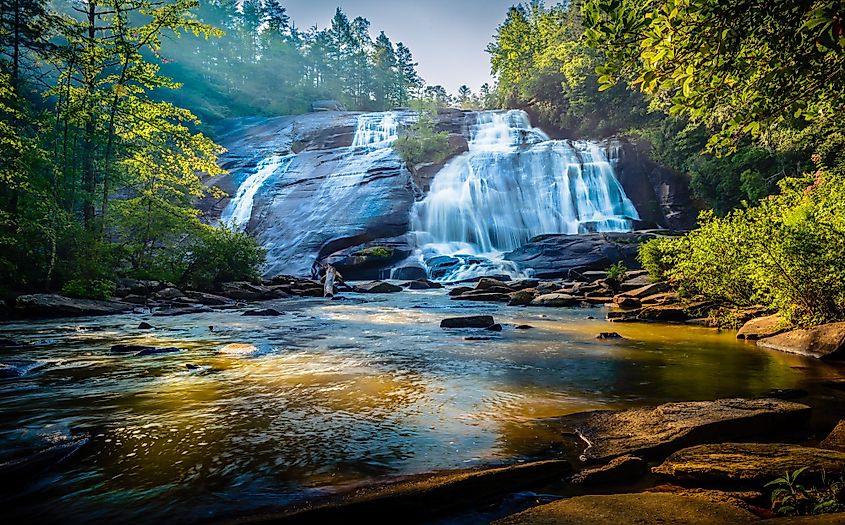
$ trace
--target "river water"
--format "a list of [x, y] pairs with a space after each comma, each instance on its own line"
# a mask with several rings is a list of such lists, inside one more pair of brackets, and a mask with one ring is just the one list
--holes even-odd
[[[81, 320], [30, 321], [0, 325], [0, 335], [31, 344], [25, 349], [0, 350], [4, 370], [28, 371], [19, 377], [0, 379], [0, 462], [19, 458], [54, 444], [86, 436], [89, 441], [72, 456], [46, 472], [32, 472], [4, 481], [5, 515], [14, 521], [77, 523], [107, 521], [113, 523], [196, 522], [287, 504], [382, 477], [506, 462], [545, 453], [561, 438], [533, 424], [537, 420], [591, 409], [639, 406], [663, 401], [763, 395], [773, 389], [799, 388], [844, 375], [841, 369], [816, 361], [759, 349], [736, 341], [732, 334], [697, 327], [606, 323], [603, 309], [516, 308], [451, 302], [442, 290], [338, 300], [300, 299], [277, 303], [287, 314], [271, 318], [243, 317], [238, 310], [169, 318], [132, 315]], [[490, 312], [506, 329], [500, 334], [474, 330], [441, 330], [438, 323], [445, 316]], [[109, 349], [116, 342], [182, 348], [183, 352], [145, 357], [112, 354]], [[595, 335], [608, 329], [621, 333], [624, 341], [599, 341]], [[134, 328], [144, 319], [158, 328], [150, 333]], [[515, 330], [512, 324], [530, 324], [534, 329]]]

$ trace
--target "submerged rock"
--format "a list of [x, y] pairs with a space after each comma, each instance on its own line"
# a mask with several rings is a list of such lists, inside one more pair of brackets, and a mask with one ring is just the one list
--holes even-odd
[[173, 347], [166, 347], [162, 348], [142, 345], [113, 345], [110, 350], [112, 353], [121, 354], [132, 354], [139, 357], [144, 356], [180, 352], [181, 349]]
[[501, 324], [496, 323], [487, 327], [486, 330], [496, 332], [500, 332], [504, 329], [503, 328]]
[[596, 339], [603, 340], [614, 340], [624, 339], [621, 335], [615, 332], [603, 332], [596, 336]]
[[800, 468], [806, 468], [804, 475], [836, 475], [845, 472], [845, 452], [780, 443], [721, 443], [702, 445], [686, 448], [672, 454], [658, 467], [653, 468], [654, 473], [669, 477], [674, 480], [701, 483], [736, 483], [741, 482], [764, 483], [780, 476], [787, 472], [791, 473]]
[[[650, 408], [639, 408], [620, 411], [598, 411], [579, 415], [584, 420], [576, 423], [576, 432], [589, 444], [583, 455], [584, 459], [590, 461], [606, 460], [629, 454], [659, 456], [693, 445], [710, 441], [772, 434], [784, 430], [794, 430], [802, 425], [809, 419], [811, 408], [805, 405], [776, 399], [720, 399], [722, 400], [669, 403]], [[578, 420], [578, 414], [566, 417]]]
[[754, 522], [758, 519], [753, 513], [728, 503], [715, 502], [699, 497], [667, 493], [647, 492], [631, 494], [594, 495], [574, 497], [535, 507], [494, 522], [495, 525], [624, 525], [632, 524], [699, 525], [729, 524], [736, 525]]
[[488, 315], [482, 315], [478, 316], [472, 316], [451, 318], [443, 319], [440, 324], [441, 328], [486, 328], [495, 324], [493, 317]]
[[262, 309], [248, 310], [241, 315], [245, 316], [262, 317], [271, 317], [280, 316], [284, 315], [284, 313], [272, 308], [268, 308]]
[[781, 325], [782, 319], [779, 315], [772, 315], [770, 316], [755, 318], [747, 322], [741, 327], [736, 336], [738, 339], [757, 340], [777, 335], [787, 330]]
[[797, 330], [758, 340], [757, 345], [763, 348], [771, 349], [822, 359], [842, 359], [845, 355], [845, 322], [831, 323], [803, 330]]
[[15, 309], [18, 314], [28, 317], [68, 317], [91, 316], [113, 315], [132, 311], [133, 305], [112, 301], [102, 301], [70, 298], [54, 294], [34, 294], [21, 296], [16, 299]]
[[138, 325], [137, 329], [142, 330], [153, 330], [154, 326], [146, 322], [142, 322]]

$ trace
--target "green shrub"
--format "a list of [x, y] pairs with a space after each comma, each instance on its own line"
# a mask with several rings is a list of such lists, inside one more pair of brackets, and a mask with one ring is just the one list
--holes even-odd
[[653, 281], [658, 282], [665, 281], [669, 281], [671, 276], [671, 271], [677, 263], [677, 258], [680, 252], [680, 245], [672, 238], [659, 237], [651, 240], [643, 244], [639, 247], [638, 259]]
[[627, 269], [625, 265], [620, 261], [610, 266], [607, 270], [607, 275], [606, 279], [609, 284], [614, 287], [618, 287], [625, 279], [627, 273]]
[[255, 281], [260, 279], [262, 267], [266, 257], [266, 252], [252, 236], [225, 227], [215, 228], [206, 226], [201, 229], [184, 254], [186, 268], [181, 280], [182, 283], [200, 289], [211, 290], [221, 283], [235, 281]]
[[772, 488], [771, 496], [772, 510], [779, 514], [791, 516], [798, 515], [813, 515], [845, 511], [845, 478], [828, 479], [824, 474], [819, 485], [809, 486], [799, 482], [799, 478], [807, 468], [805, 467], [787, 474], [770, 482], [765, 486]]
[[366, 256], [373, 257], [388, 258], [393, 256], [394, 251], [390, 248], [378, 246], [374, 247], [370, 247], [355, 253], [354, 256], [368, 257]]
[[112, 297], [116, 288], [116, 283], [108, 280], [95, 279], [91, 280], [81, 279], [74, 279], [66, 283], [62, 288], [62, 295], [69, 297], [88, 299], [97, 299], [104, 300]]
[[411, 167], [424, 163], [440, 163], [447, 159], [449, 152], [449, 135], [445, 132], [436, 132], [431, 115], [427, 112], [421, 112], [416, 123], [402, 132], [400, 136], [394, 143], [394, 148], [405, 163]]

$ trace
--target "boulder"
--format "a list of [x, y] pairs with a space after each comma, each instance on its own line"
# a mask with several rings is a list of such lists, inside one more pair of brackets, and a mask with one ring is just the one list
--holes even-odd
[[174, 287], [167, 287], [169, 288], [164, 288], [154, 293], [153, 295], [156, 299], [163, 300], [171, 300], [183, 297], [183, 293], [178, 289]]
[[678, 303], [680, 299], [677, 293], [671, 292], [665, 293], [660, 293], [653, 295], [646, 296], [641, 299], [641, 303], [644, 305], [666, 305]]
[[233, 357], [250, 357], [259, 353], [260, 349], [256, 346], [252, 344], [238, 343], [232, 343], [224, 346], [218, 351], [222, 354]]
[[842, 359], [845, 355], [845, 322], [841, 322], [817, 326], [809, 329], [796, 330], [758, 340], [757, 345], [763, 348], [771, 349], [822, 359]]
[[[622, 308], [640, 308], [641, 304], [640, 300], [636, 298], [625, 296], [627, 295], [618, 295], [613, 298], [613, 303]], [[591, 299], [596, 299], [595, 297]]]
[[467, 292], [469, 292], [473, 290], [472, 288], [464, 286], [458, 286], [448, 291], [448, 295], [453, 297], [462, 295], [463, 294]]
[[819, 448], [842, 451], [845, 451], [845, 420], [841, 420], [826, 438], [819, 443]]
[[537, 287], [540, 283], [537, 279], [522, 279], [520, 280], [506, 283], [506, 285], [513, 290], [517, 291], [527, 289], [533, 289]]
[[493, 292], [488, 292], [484, 290], [472, 290], [457, 296], [453, 296], [452, 300], [478, 301], [485, 302], [509, 302], [510, 298], [509, 293]]
[[428, 278], [427, 270], [419, 266], [405, 266], [393, 270], [392, 275], [392, 279], [403, 280], [424, 280]]
[[503, 328], [501, 324], [496, 323], [486, 327], [486, 330], [496, 332], [500, 332], [504, 329]]
[[261, 285], [257, 285], [247, 282], [230, 282], [221, 284], [221, 290], [220, 295], [232, 299], [243, 301], [257, 301], [275, 298], [275, 296], [268, 286]]
[[622, 295], [633, 298], [642, 299], [659, 294], [663, 294], [669, 292], [670, 289], [667, 283], [657, 282], [659, 283], [650, 283], [643, 286], [625, 291]]
[[496, 279], [484, 277], [480, 279], [477, 283], [475, 288], [478, 290], [492, 290], [497, 292], [501, 292], [508, 293], [514, 291], [509, 285], [503, 282]]
[[442, 284], [426, 279], [421, 279], [419, 280], [411, 281], [406, 285], [408, 289], [416, 290], [435, 289], [439, 289], [443, 288]]
[[638, 268], [639, 264], [636, 259], [639, 244], [656, 237], [652, 234], [632, 233], [595, 233], [591, 234], [571, 235], [554, 234], [535, 237], [516, 250], [505, 254], [504, 258], [515, 263], [521, 268], [532, 268], [534, 276], [541, 279], [566, 278], [575, 273], [580, 275], [591, 270], [603, 270], [620, 261], [630, 268]]
[[630, 454], [644, 455], [654, 457], [667, 454], [685, 447], [710, 441], [757, 436], [800, 427], [809, 419], [811, 408], [805, 405], [776, 399], [720, 399], [722, 400], [668, 403], [655, 407], [638, 408], [621, 411], [597, 411], [581, 415], [568, 416], [576, 420], [575, 429], [588, 445], [583, 455], [584, 460], [599, 461]]
[[781, 326], [782, 318], [776, 314], [770, 316], [755, 318], [747, 322], [741, 327], [736, 336], [738, 339], [757, 340], [769, 337], [782, 333], [787, 330]]
[[248, 310], [241, 315], [245, 316], [260, 317], [271, 317], [280, 316], [284, 315], [284, 313], [272, 308], [268, 308], [262, 309]]
[[19, 315], [26, 317], [45, 317], [50, 318], [113, 315], [132, 311], [133, 305], [114, 301], [102, 301], [70, 298], [53, 294], [34, 294], [20, 296], [16, 299], [15, 310]]
[[654, 473], [679, 481], [701, 483], [746, 483], [761, 484], [781, 476], [786, 472], [791, 473], [806, 466], [805, 475], [837, 475], [845, 472], [845, 452], [781, 443], [720, 443], [701, 445], [683, 449], [668, 457], [662, 464], [652, 469]]
[[117, 286], [115, 292], [115, 296], [122, 297], [128, 295], [138, 295], [143, 296], [150, 295], [160, 290], [166, 286], [166, 284], [159, 281], [151, 280], [123, 279], [119, 279], [117, 282]]
[[196, 307], [185, 307], [171, 308], [157, 311], [152, 315], [155, 317], [171, 317], [195, 314], [212, 312], [213, 310], [206, 306], [198, 306]]
[[561, 500], [535, 507], [494, 522], [495, 525], [618, 525], [637, 524], [686, 525], [743, 524], [755, 522], [758, 518], [750, 512], [732, 504], [709, 501], [704, 498], [688, 495], [654, 492], [646, 493], [580, 496]]
[[515, 325], [514, 329], [519, 330], [529, 330], [534, 328], [533, 326], [525, 324]]
[[185, 295], [200, 304], [211, 306], [221, 306], [234, 303], [231, 299], [218, 295], [194, 291], [186, 291]]
[[357, 285], [352, 288], [356, 293], [374, 294], [392, 293], [401, 292], [403, 289], [399, 286], [381, 281], [373, 281], [371, 282]]
[[142, 322], [138, 325], [137, 329], [142, 330], [153, 330], [154, 326], [146, 322]]
[[[652, 283], [650, 279], [647, 275], [631, 276], [630, 274], [626, 274], [626, 279], [619, 286], [620, 289], [625, 292], [632, 292], [647, 287]], [[660, 291], [666, 291], [665, 289]]]
[[525, 306], [531, 304], [535, 297], [535, 289], [524, 289], [511, 293], [509, 296], [510, 298], [508, 302], [508, 306]]
[[530, 304], [532, 306], [561, 307], [574, 306], [577, 304], [577, 300], [573, 295], [558, 293], [541, 295], [533, 299]]
[[613, 340], [624, 339], [621, 335], [615, 332], [603, 332], [596, 336], [596, 339], [603, 340]]
[[582, 470], [569, 479], [571, 483], [585, 486], [613, 484], [627, 481], [641, 477], [648, 472], [648, 467], [646, 462], [641, 458], [634, 456], [623, 456], [612, 459], [608, 464]]
[[473, 316], [450, 318], [443, 319], [440, 324], [441, 328], [487, 328], [495, 324], [493, 317], [488, 315], [481, 315], [477, 316]]

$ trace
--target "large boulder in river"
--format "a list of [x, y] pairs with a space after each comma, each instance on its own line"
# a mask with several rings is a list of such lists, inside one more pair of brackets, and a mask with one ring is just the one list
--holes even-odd
[[353, 290], [358, 293], [372, 294], [393, 293], [401, 292], [403, 289], [399, 286], [381, 281], [374, 281], [372, 282], [359, 284], [353, 287]]
[[842, 359], [845, 355], [845, 322], [841, 322], [817, 326], [809, 329], [795, 330], [759, 340], [756, 344], [763, 348], [772, 349], [804, 356], [825, 359]]
[[653, 472], [680, 481], [689, 481], [703, 484], [740, 482], [761, 484], [787, 473], [791, 473], [801, 468], [806, 468], [805, 475], [823, 475], [834, 476], [845, 473], [845, 452], [781, 443], [719, 443], [701, 445], [683, 449], [673, 454], [660, 465], [654, 468]]
[[748, 321], [741, 327], [736, 336], [738, 339], [757, 340], [777, 335], [787, 330], [783, 326], [782, 318], [778, 314], [768, 316], [755, 318]]
[[577, 305], [577, 298], [571, 295], [562, 293], [552, 293], [538, 296], [529, 303], [532, 306], [559, 307], [565, 307]]
[[27, 317], [73, 317], [111, 315], [132, 311], [133, 305], [114, 301], [103, 301], [71, 298], [53, 294], [35, 294], [19, 296], [16, 300], [15, 310], [18, 314]]
[[703, 497], [657, 492], [605, 495], [591, 495], [568, 498], [535, 507], [494, 522], [494, 525], [616, 525], [639, 524], [684, 525], [745, 524], [757, 521], [757, 517], [750, 512], [728, 502], [711, 501]]
[[481, 315], [477, 316], [473, 316], [450, 318], [443, 319], [440, 324], [441, 328], [487, 328], [495, 324], [492, 316], [486, 315]]
[[655, 237], [655, 235], [646, 233], [595, 233], [580, 235], [542, 235], [534, 238], [518, 249], [505, 254], [504, 258], [515, 263], [521, 268], [531, 268], [536, 278], [547, 279], [569, 277], [572, 272], [581, 273], [592, 270], [603, 270], [620, 261], [630, 268], [640, 267], [637, 260], [638, 246], [642, 243]]
[[805, 405], [776, 399], [720, 399], [722, 400], [671, 403], [649, 408], [640, 408], [621, 411], [598, 411], [580, 415], [564, 416], [576, 420], [575, 429], [589, 445], [583, 455], [584, 459], [593, 461], [604, 460], [629, 454], [655, 456], [667, 454], [685, 447], [710, 441], [771, 434], [787, 429], [793, 429], [802, 425], [809, 419], [811, 408]]

